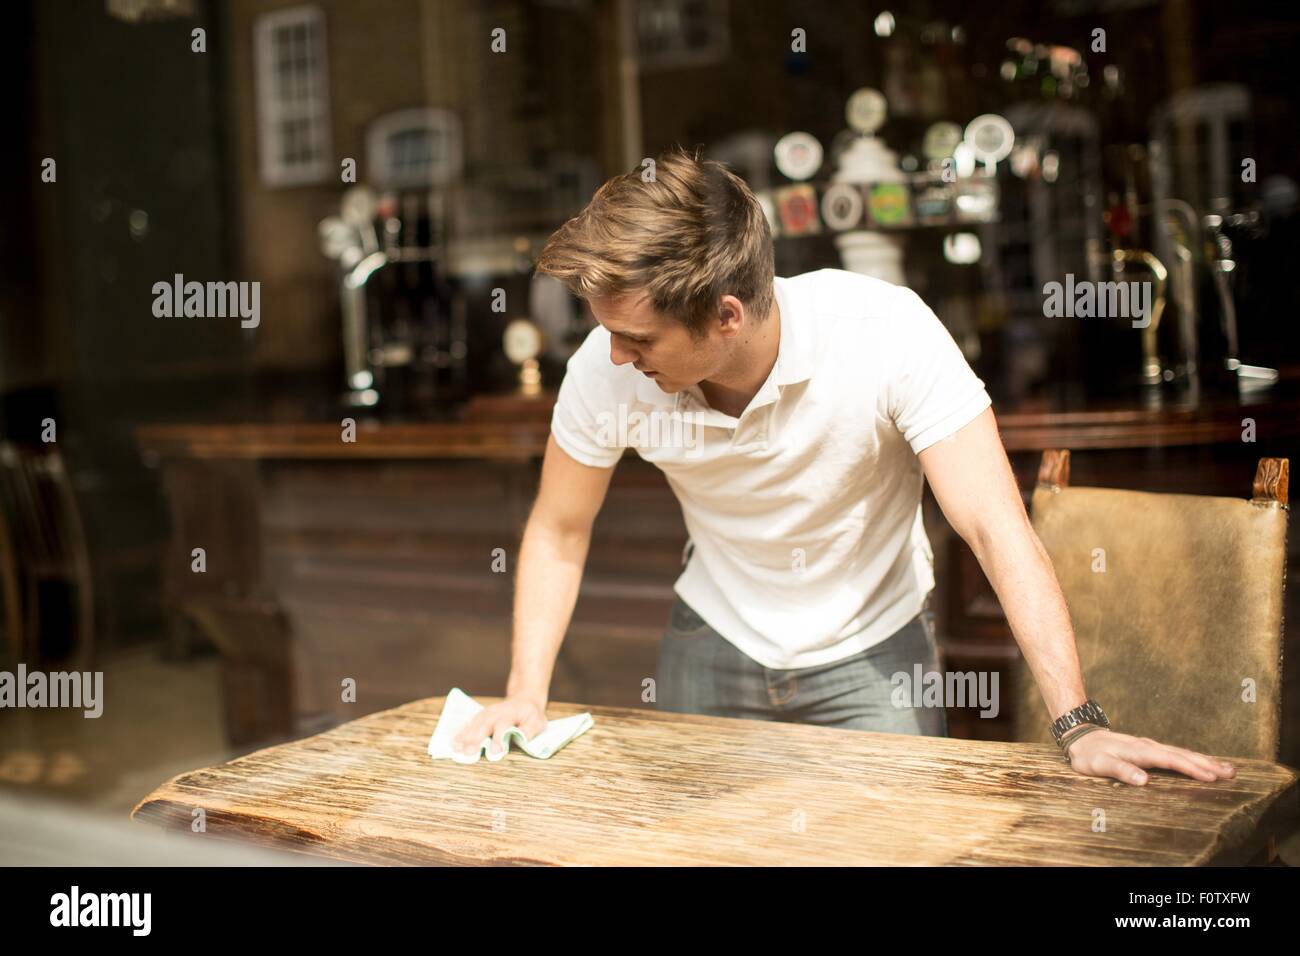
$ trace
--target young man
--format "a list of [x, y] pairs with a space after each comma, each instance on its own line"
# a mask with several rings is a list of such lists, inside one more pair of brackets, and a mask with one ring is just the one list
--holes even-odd
[[505, 700], [484, 710], [457, 739], [468, 750], [490, 735], [495, 752], [511, 724], [531, 735], [543, 730], [552, 669], [576, 600], [594, 519], [625, 446], [661, 468], [681, 504], [691, 543], [668, 628], [662, 640], [656, 689], [660, 709], [933, 735], [946, 735], [942, 708], [894, 707], [891, 675], [937, 669], [935, 641], [926, 604], [935, 579], [920, 507], [924, 479], [992, 582], [1025, 656], [1077, 772], [1142, 784], [1142, 768], [1162, 767], [1206, 781], [1234, 776], [1231, 765], [1198, 753], [1109, 730], [1085, 692], [1068, 611], [1048, 557], [1032, 529], [1002, 446], [986, 390], [933, 312], [912, 291], [847, 271], [827, 269], [791, 278], [774, 277], [771, 235], [759, 202], [742, 180], [720, 165], [674, 149], [652, 167], [613, 178], [549, 240], [537, 264], [588, 302], [598, 324], [570, 360], [555, 406], [537, 499], [525, 529], [518, 565], [512, 665]]

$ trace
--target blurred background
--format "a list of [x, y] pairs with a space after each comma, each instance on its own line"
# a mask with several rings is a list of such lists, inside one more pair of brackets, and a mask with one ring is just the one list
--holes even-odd
[[[0, 67], [10, 97], [0, 165], [0, 619], [5, 669], [103, 671], [104, 716], [66, 709], [0, 709], [0, 785], [11, 794], [120, 818], [166, 777], [457, 686], [477, 696], [503, 693], [508, 666], [513, 565], [565, 361], [593, 324], [583, 304], [531, 270], [543, 242], [609, 178], [678, 143], [730, 164], [761, 196], [773, 227], [778, 275], [845, 267], [911, 286], [935, 310], [986, 383], [1026, 495], [1046, 447], [1074, 451], [1072, 483], [1248, 498], [1260, 457], [1296, 457], [1300, 428], [1297, 58], [1300, 23], [1293, 4], [1075, 0], [808, 4], [778, 0], [265, 0], [14, 0], [6, 5]], [[657, 471], [630, 455], [620, 467], [598, 523], [578, 608], [556, 669], [552, 700], [641, 707], [687, 539], [676, 502]], [[927, 497], [926, 520], [936, 554], [938, 630], [949, 668], [1003, 669], [1018, 652], [976, 561]], [[1057, 315], [1044, 305], [1049, 282], [1149, 282], [1153, 322], [1145, 333], [1122, 320]], [[953, 736], [1012, 740], [1015, 714], [1008, 704], [996, 720], [951, 711]], [[1291, 534], [1285, 700], [1296, 701], [1297, 547]], [[186, 283], [219, 284], [236, 296], [222, 315], [185, 313]], [[1300, 764], [1295, 706], [1286, 711], [1279, 759]]]

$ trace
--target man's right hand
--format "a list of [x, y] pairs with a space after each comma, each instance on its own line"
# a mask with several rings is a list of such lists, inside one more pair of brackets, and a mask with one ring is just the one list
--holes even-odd
[[451, 744], [457, 753], [472, 754], [489, 737], [489, 754], [501, 754], [506, 730], [516, 725], [530, 740], [545, 730], [548, 723], [545, 712], [553, 667], [574, 608], [589, 547], [592, 525], [606, 495], [615, 465], [602, 468], [582, 464], [570, 457], [551, 436], [547, 442], [538, 494], [525, 527], [517, 561], [511, 671], [506, 683], [506, 698], [485, 708], [456, 735]]
[[452, 746], [457, 752], [468, 755], [474, 753], [485, 738], [490, 736], [489, 754], [499, 754], [504, 746], [504, 734], [512, 726], [518, 727], [530, 739], [545, 730], [548, 723], [545, 713], [547, 701], [543, 699], [516, 696], [506, 698], [499, 702], [486, 707], [467, 724], [453, 739]]

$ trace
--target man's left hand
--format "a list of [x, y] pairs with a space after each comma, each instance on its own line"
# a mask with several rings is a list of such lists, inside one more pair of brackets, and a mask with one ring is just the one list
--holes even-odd
[[1071, 767], [1084, 775], [1109, 777], [1135, 785], [1144, 785], [1149, 779], [1143, 768], [1159, 768], [1173, 770], [1203, 781], [1210, 781], [1234, 777], [1237, 770], [1231, 764], [1198, 752], [1164, 744], [1148, 738], [1132, 736], [1107, 730], [1099, 730], [1087, 733], [1071, 744], [1066, 736]]

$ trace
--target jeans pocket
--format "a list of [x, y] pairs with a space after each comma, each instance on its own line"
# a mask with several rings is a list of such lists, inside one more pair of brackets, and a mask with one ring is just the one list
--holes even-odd
[[928, 605], [919, 615], [922, 623], [933, 665], [936, 670], [943, 671], [946, 665], [944, 652], [937, 638], [936, 614], [929, 609]]
[[684, 601], [679, 597], [675, 602], [671, 610], [669, 631], [676, 636], [683, 637], [697, 636], [705, 632], [708, 628], [707, 623]]

